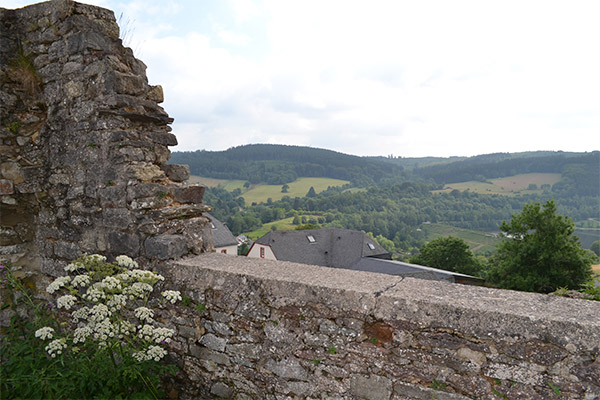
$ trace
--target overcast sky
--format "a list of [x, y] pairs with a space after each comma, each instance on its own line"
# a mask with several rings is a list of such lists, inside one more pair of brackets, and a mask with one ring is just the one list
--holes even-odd
[[[356, 155], [445, 156], [540, 150], [591, 151], [600, 147], [600, 1], [504, 0], [377, 1], [323, 0], [94, 0], [89, 2], [112, 9], [120, 20], [122, 38], [148, 67], [149, 83], [164, 86], [166, 111], [175, 119], [173, 130], [180, 143], [174, 150], [218, 150], [249, 143], [269, 143], [303, 145], [330, 149]], [[32, 1], [2, 0], [3, 7], [16, 8]]]

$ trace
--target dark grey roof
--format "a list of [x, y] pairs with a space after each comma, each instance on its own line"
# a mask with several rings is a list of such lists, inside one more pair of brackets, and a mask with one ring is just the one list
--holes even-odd
[[204, 213], [212, 222], [211, 229], [213, 236], [213, 243], [214, 247], [222, 247], [234, 245], [239, 245], [236, 239], [228, 228], [220, 221], [208, 213]]
[[361, 258], [358, 262], [351, 266], [347, 267], [347, 269], [381, 273], [400, 276], [434, 280], [443, 280], [452, 282], [474, 284], [482, 284], [484, 280], [480, 278], [463, 274], [434, 268], [420, 265], [407, 263], [393, 260], [387, 260], [372, 258]]
[[[351, 266], [364, 257], [391, 258], [390, 254], [375, 241], [371, 239], [363, 232], [336, 228], [317, 229], [296, 231], [273, 231], [260, 238], [255, 242], [265, 245], [269, 245], [278, 260], [289, 261], [307, 264], [342, 268]], [[313, 238], [314, 242], [309, 241], [309, 236]]]

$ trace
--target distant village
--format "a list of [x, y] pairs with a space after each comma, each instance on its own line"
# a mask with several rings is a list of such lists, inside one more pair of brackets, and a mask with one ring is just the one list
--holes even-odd
[[211, 215], [207, 214], [211, 221], [210, 225], [213, 238], [215, 252], [230, 255], [238, 255], [238, 247], [246, 244], [249, 248], [246, 257], [293, 262], [303, 264], [370, 272], [432, 280], [475, 285], [482, 285], [484, 280], [474, 276], [393, 260], [391, 254], [375, 241], [363, 232], [354, 230], [335, 228], [329, 228], [285, 231], [272, 231], [253, 242], [244, 235], [234, 236], [226, 225]]

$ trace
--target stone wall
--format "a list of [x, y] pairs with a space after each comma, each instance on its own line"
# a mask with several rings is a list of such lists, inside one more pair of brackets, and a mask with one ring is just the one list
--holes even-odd
[[228, 257], [218, 254], [207, 254], [174, 263], [162, 272], [170, 280], [169, 284], [183, 291], [185, 304], [162, 315], [162, 320], [178, 332], [179, 337], [171, 346], [172, 357], [182, 368], [177, 384], [180, 398], [290, 399], [294, 398], [383, 400], [412, 398], [421, 399], [597, 399], [600, 394], [600, 302], [562, 298], [554, 296], [485, 288], [266, 260]]
[[212, 249], [209, 230], [205, 230], [207, 219], [201, 214], [209, 209], [201, 203], [205, 187], [180, 184], [190, 176], [188, 166], [168, 165], [169, 147], [178, 143], [169, 126], [172, 120], [158, 104], [163, 101], [162, 87], [149, 85], [145, 73], [146, 66], [119, 40], [119, 29], [112, 11], [64, 0], [55, 0], [15, 10], [0, 9], [0, 256], [10, 258], [14, 264], [52, 275], [60, 272], [60, 266], [86, 252], [112, 256], [124, 254], [134, 257], [145, 266], [163, 260]]

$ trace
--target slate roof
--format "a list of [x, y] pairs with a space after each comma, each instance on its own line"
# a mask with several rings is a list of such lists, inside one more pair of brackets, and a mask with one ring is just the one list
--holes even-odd
[[464, 274], [425, 266], [398, 261], [369, 258], [361, 258], [358, 262], [351, 266], [347, 267], [347, 269], [381, 273], [406, 277], [411, 277], [432, 280], [440, 280], [459, 283], [481, 285], [485, 281], [480, 278]]
[[220, 221], [208, 213], [204, 213], [212, 222], [211, 229], [213, 236], [213, 241], [214, 247], [222, 247], [234, 245], [239, 245], [235, 237], [227, 227]]
[[[277, 260], [290, 261], [307, 264], [341, 268], [346, 268], [356, 263], [364, 257], [373, 257], [391, 259], [391, 255], [375, 241], [371, 239], [363, 232], [336, 228], [317, 229], [296, 231], [273, 231], [258, 239], [256, 243], [270, 246]], [[310, 241], [308, 237], [312, 237], [315, 241]]]
[[[472, 276], [434, 268], [392, 260], [390, 254], [375, 241], [371, 239], [363, 232], [336, 228], [319, 229], [294, 231], [273, 231], [258, 239], [256, 243], [270, 246], [273, 252], [278, 260], [330, 267], [380, 273], [399, 276], [479, 285], [483, 283], [483, 279]], [[309, 235], [313, 238], [315, 242], [308, 240]]]

